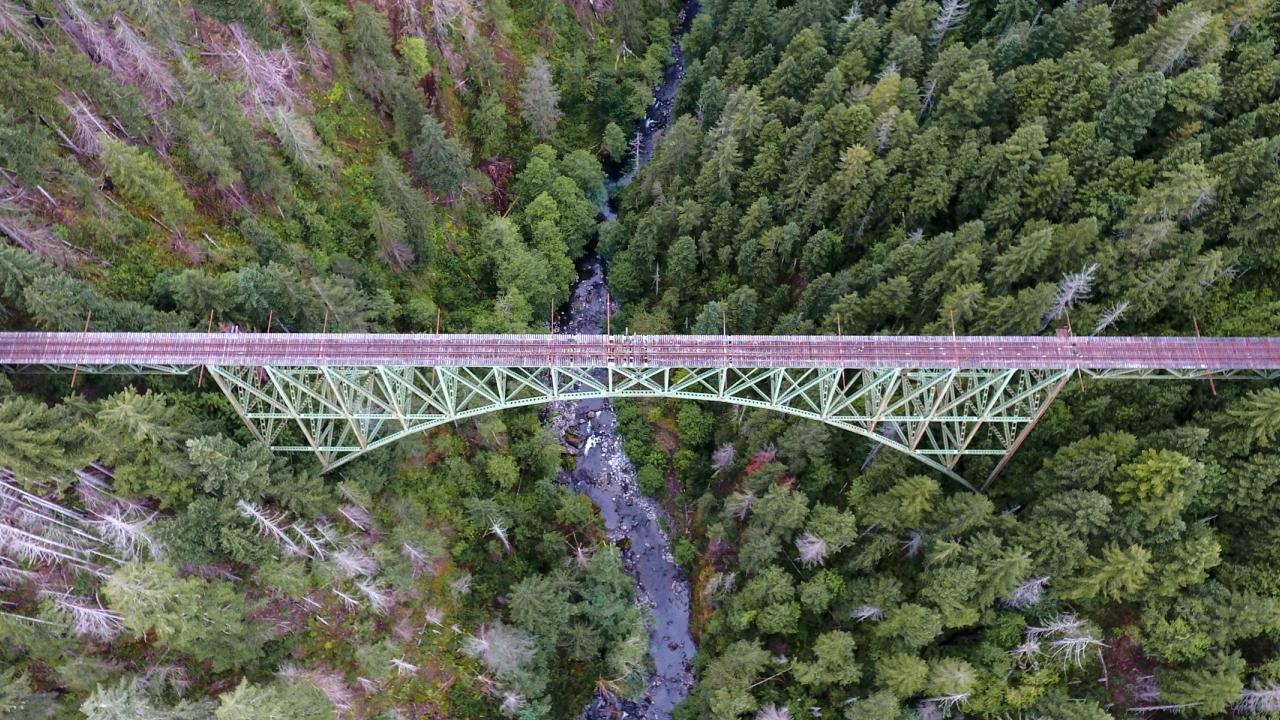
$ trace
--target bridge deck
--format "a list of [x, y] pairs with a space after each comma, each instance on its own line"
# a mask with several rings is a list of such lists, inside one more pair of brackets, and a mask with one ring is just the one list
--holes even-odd
[[305, 334], [103, 333], [18, 333], [0, 333], [0, 367], [87, 365], [346, 366], [603, 367], [745, 367], [1027, 369], [1133, 369], [1280, 370], [1280, 338], [938, 336], [682, 336]]

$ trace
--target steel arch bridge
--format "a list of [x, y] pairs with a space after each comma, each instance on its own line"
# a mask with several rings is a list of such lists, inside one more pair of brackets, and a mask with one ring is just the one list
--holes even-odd
[[998, 459], [988, 481], [998, 474], [1073, 374], [1103, 379], [1272, 379], [1280, 377], [1280, 338], [1196, 338], [711, 336], [214, 334], [178, 333], [0, 333], [0, 368], [8, 372], [82, 372], [128, 374], [189, 374], [206, 370], [256, 437], [277, 451], [313, 453], [326, 471], [399, 439], [439, 425], [508, 408], [587, 398], [656, 397], [720, 402], [767, 409], [822, 422], [903, 452], [970, 487], [957, 468], [964, 456], [990, 456]]

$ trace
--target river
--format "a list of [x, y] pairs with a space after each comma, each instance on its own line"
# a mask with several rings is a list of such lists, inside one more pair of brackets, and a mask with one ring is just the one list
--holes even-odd
[[[608, 538], [620, 548], [624, 566], [634, 582], [637, 604], [649, 614], [649, 654], [654, 666], [642, 696], [625, 700], [598, 692], [582, 714], [582, 720], [621, 720], [625, 718], [669, 720], [675, 707], [687, 697], [696, 682], [691, 663], [697, 650], [689, 629], [691, 586], [671, 554], [671, 541], [660, 520], [665, 514], [657, 502], [639, 493], [635, 467], [623, 450], [612, 403], [606, 399], [553, 403], [549, 413], [550, 422], [563, 440], [572, 433], [577, 454], [575, 470], [561, 473], [560, 482], [590, 498], [601, 512]], [[697, 0], [688, 0], [681, 8], [672, 43], [672, 64], [668, 66], [636, 135], [638, 164], [643, 165], [651, 157], [656, 135], [670, 124], [674, 98], [685, 69], [680, 43], [699, 8]], [[569, 306], [555, 330], [562, 333], [604, 334], [609, 297], [603, 260], [591, 252], [581, 261]], [[609, 179], [611, 191], [625, 187], [635, 171]], [[616, 217], [607, 199], [601, 202], [601, 215], [608, 220]]]

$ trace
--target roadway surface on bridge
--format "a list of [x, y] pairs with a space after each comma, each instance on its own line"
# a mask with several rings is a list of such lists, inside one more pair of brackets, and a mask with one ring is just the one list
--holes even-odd
[[944, 336], [656, 336], [550, 335], [152, 333], [78, 333], [0, 332], [0, 367], [137, 364], [241, 367], [262, 366], [572, 367], [773, 368], [1135, 369], [1280, 370], [1280, 338]]

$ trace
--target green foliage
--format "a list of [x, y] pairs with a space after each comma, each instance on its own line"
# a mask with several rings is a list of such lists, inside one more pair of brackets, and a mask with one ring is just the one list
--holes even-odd
[[923, 690], [928, 680], [929, 672], [928, 664], [917, 656], [907, 653], [897, 653], [879, 659], [876, 665], [876, 684], [899, 697], [910, 697], [917, 694]]
[[927, 684], [928, 692], [939, 697], [966, 695], [975, 689], [977, 681], [975, 670], [968, 662], [957, 658], [943, 658], [931, 664]]
[[80, 707], [80, 711], [87, 720], [200, 720], [208, 717], [212, 708], [208, 702], [191, 703], [183, 701], [175, 708], [158, 707], [153, 699], [146, 694], [145, 689], [136, 678], [130, 681], [121, 681], [113, 687], [100, 685]]
[[278, 44], [279, 38], [270, 27], [268, 23], [267, 9], [263, 4], [249, 0], [195, 0], [197, 9], [226, 24], [237, 23], [244, 27], [259, 42], [268, 46]]
[[411, 73], [411, 80], [420, 81], [432, 70], [431, 58], [425, 40], [419, 37], [407, 36], [398, 41], [397, 48], [403, 61]]
[[610, 122], [606, 127], [603, 139], [603, 147], [606, 154], [613, 162], [620, 162], [626, 157], [628, 149], [628, 141], [623, 131], [616, 123]]
[[856, 644], [851, 634], [839, 631], [833, 631], [819, 635], [814, 642], [815, 659], [810, 662], [797, 663], [795, 667], [795, 677], [800, 683], [820, 689], [832, 686], [849, 686], [857, 683], [861, 675], [861, 669], [857, 662], [855, 652]]
[[75, 417], [66, 406], [51, 408], [25, 397], [9, 397], [0, 406], [0, 465], [9, 469], [23, 481], [41, 479], [60, 471], [68, 471], [81, 465], [84, 458], [82, 450], [75, 450], [74, 437], [68, 437], [68, 432], [74, 428]]
[[194, 213], [194, 209], [183, 188], [171, 172], [145, 151], [125, 144], [112, 138], [103, 140], [101, 160], [112, 184], [128, 202], [137, 204], [157, 214], [161, 220], [171, 227], [180, 226], [190, 221]]
[[413, 155], [415, 176], [438, 194], [447, 194], [456, 191], [465, 177], [470, 158], [457, 139], [446, 136], [443, 126], [433, 116], [427, 115], [423, 118], [421, 127], [414, 144]]
[[236, 688], [220, 697], [218, 706], [213, 714], [214, 720], [300, 720], [304, 718], [336, 718], [333, 704], [314, 688], [304, 684], [279, 682], [264, 686], [254, 685], [243, 679]]
[[1198, 717], [1213, 717], [1222, 713], [1239, 698], [1244, 687], [1242, 677], [1246, 663], [1238, 655], [1215, 653], [1201, 662], [1200, 667], [1168, 671], [1160, 677], [1162, 692], [1171, 703], [1189, 705], [1191, 713]]
[[1198, 485], [1198, 473], [1190, 459], [1174, 451], [1148, 449], [1143, 452], [1136, 462], [1123, 466], [1119, 470], [1121, 479], [1113, 488], [1119, 503], [1132, 505], [1145, 516], [1144, 526], [1149, 530], [1180, 515], [1189, 500], [1188, 496]]
[[1251, 392], [1244, 401], [1231, 410], [1231, 415], [1247, 425], [1250, 439], [1260, 445], [1269, 446], [1280, 430], [1280, 389], [1270, 388]]
[[44, 720], [56, 717], [58, 712], [56, 700], [51, 694], [33, 693], [27, 677], [13, 669], [9, 669], [0, 674], [0, 710], [5, 716], [19, 720]]
[[521, 93], [520, 98], [522, 115], [537, 137], [545, 142], [550, 140], [561, 118], [561, 112], [559, 108], [559, 94], [552, 80], [550, 67], [544, 56], [536, 55], [528, 67], [520, 88]]
[[[134, 0], [119, 5], [0, 3], [0, 161], [7, 183], [0, 219], [0, 296], [8, 328], [78, 331], [92, 310], [94, 329], [203, 330], [209, 318], [249, 331], [403, 331], [535, 332], [567, 297], [576, 261], [595, 240], [629, 328], [646, 332], [1036, 334], [1070, 322], [1076, 334], [1186, 334], [1189, 314], [1216, 335], [1275, 333], [1279, 227], [1275, 12], [1253, 5], [987, 2], [945, 22], [946, 3], [837, 4], [707, 0], [683, 43], [685, 76], [652, 158], [616, 196], [619, 218], [596, 227], [605, 173], [629, 165], [631, 133], [667, 60], [673, 11], [649, 0], [617, 2], [607, 12], [554, 3], [421, 6], [418, 16], [374, 2], [199, 0], [184, 12]], [[664, 498], [676, 557], [691, 575], [700, 683], [678, 717], [740, 718], [813, 708], [846, 718], [902, 720], [951, 698], [966, 716], [1098, 720], [1134, 709], [1132, 661], [1188, 716], [1226, 716], [1244, 688], [1277, 678], [1279, 466], [1269, 451], [1280, 426], [1280, 394], [1218, 384], [1218, 399], [1187, 384], [1090, 383], [1063, 394], [985, 496], [972, 494], [824, 426], [688, 403], [656, 410], [619, 402], [619, 428], [644, 492]], [[368, 529], [339, 518], [333, 478], [251, 444], [211, 391], [153, 376], [126, 386], [97, 376], [59, 404], [60, 381], [20, 376], [0, 387], [0, 466], [90, 518], [103, 509], [62, 490], [93, 460], [112, 471], [111, 491], [145, 509], [166, 561], [74, 575], [68, 589], [120, 612], [125, 632], [117, 642], [83, 642], [7, 616], [0, 618], [0, 715], [46, 717], [79, 706], [86, 717], [333, 717], [316, 679], [367, 677], [385, 686], [362, 696], [358, 713], [389, 717], [420, 707], [457, 717], [497, 717], [480, 676], [526, 698], [516, 717], [575, 717], [596, 686], [634, 697], [646, 683], [646, 631], [625, 570], [588, 501], [553, 482], [560, 450], [529, 412], [471, 428], [442, 428], [340, 471]], [[346, 577], [330, 549], [304, 558], [243, 516], [240, 500], [260, 506], [293, 539], [322, 527], [378, 565], [371, 576]], [[24, 584], [2, 590], [6, 612], [64, 624], [68, 614]], [[195, 679], [189, 705], [175, 705], [169, 665]], [[461, 638], [486, 633], [499, 652], [460, 653]], [[1096, 263], [1087, 293], [1063, 280]], [[394, 594], [379, 611], [359, 585]], [[968, 478], [991, 468], [972, 457], [959, 466]], [[1113, 692], [1097, 685], [1101, 649]]]
[[1136, 598], [1147, 582], [1153, 570], [1150, 552], [1141, 546], [1135, 545], [1123, 548], [1115, 544], [1109, 544], [1103, 548], [1102, 557], [1091, 557], [1086, 560], [1077, 589], [1073, 591], [1076, 597], [1100, 597], [1117, 600], [1127, 600]]
[[[666, 9], [646, 0], [581, 20], [559, 7], [435, 7], [409, 17], [375, 2], [201, 0], [177, 11], [148, 0], [126, 0], [117, 7], [90, 3], [40, 11], [44, 28], [26, 5], [0, 2], [0, 166], [7, 181], [0, 222], [0, 297], [8, 329], [79, 330], [92, 311], [92, 330], [203, 331], [211, 317], [218, 331], [321, 332], [424, 331], [441, 321], [448, 330], [530, 331], [567, 297], [576, 259], [593, 240], [605, 176], [595, 152], [608, 124], [625, 138], [644, 107], [667, 45], [667, 22], [648, 22]], [[354, 529], [338, 514], [334, 476], [320, 477], [306, 459], [275, 459], [247, 437], [206, 376], [203, 389], [156, 376], [128, 382], [81, 374], [77, 395], [58, 403], [65, 379], [0, 384], [0, 461], [25, 486], [65, 502], [98, 532], [111, 524], [99, 514], [124, 511], [160, 544], [165, 562], [66, 574], [66, 589], [90, 604], [94, 594], [126, 619], [120, 639], [79, 643], [60, 636], [69, 613], [25, 584], [1, 589], [0, 656], [8, 666], [39, 671], [4, 686], [4, 715], [42, 717], [81, 706], [104, 717], [327, 717], [335, 709], [310, 686], [374, 676], [390, 685], [359, 710], [372, 718], [427, 704], [466, 717], [496, 717], [500, 709], [479, 688], [476, 662], [458, 654], [451, 632], [406, 642], [403, 627], [433, 628], [438, 613], [469, 633], [505, 605], [512, 586], [541, 577], [567, 593], [571, 619], [501, 682], [528, 696], [524, 717], [567, 717], [579, 710], [600, 677], [624, 694], [644, 686], [646, 634], [618, 555], [605, 544], [591, 503], [552, 483], [561, 451], [530, 414], [491, 443], [441, 430], [424, 462], [389, 465], [407, 446], [342, 475], [375, 493], [364, 501], [380, 528]], [[352, 646], [385, 647], [397, 627], [392, 654], [463, 679], [449, 690], [425, 673], [355, 671]], [[502, 498], [510, 552], [482, 529], [462, 527], [460, 493]], [[368, 554], [378, 569], [373, 576], [347, 577], [333, 557], [338, 547]], [[218, 707], [172, 705], [182, 675], [195, 680], [189, 697], [208, 699], [247, 677]], [[117, 502], [67, 488], [93, 461]], [[246, 517], [241, 501], [256, 508], [304, 553]], [[373, 600], [358, 582], [394, 601], [379, 610], [347, 606]], [[301, 666], [283, 673], [302, 680], [268, 681], [288, 656]], [[467, 572], [476, 578], [470, 595], [446, 589]], [[615, 54], [625, 24], [637, 52]], [[687, 452], [679, 466], [687, 473], [703, 462]], [[561, 144], [531, 151], [537, 134]], [[146, 692], [129, 683], [147, 666]]]
[[486, 157], [501, 153], [505, 149], [504, 145], [509, 131], [510, 120], [506, 107], [497, 95], [486, 95], [480, 101], [479, 105], [470, 118], [470, 128], [471, 136], [478, 145], [481, 155]]
[[125, 627], [136, 639], [153, 632], [158, 642], [177, 652], [208, 663], [218, 672], [240, 667], [258, 657], [263, 639], [257, 627], [249, 619], [250, 605], [243, 593], [230, 583], [193, 577], [181, 578], [171, 566], [160, 563], [136, 563], [123, 566], [111, 575], [106, 584], [106, 598], [111, 608], [121, 615]]
[[666, 479], [661, 469], [652, 465], [647, 464], [640, 467], [637, 473], [637, 484], [643, 494], [653, 497], [661, 497], [665, 491], [666, 485]]

